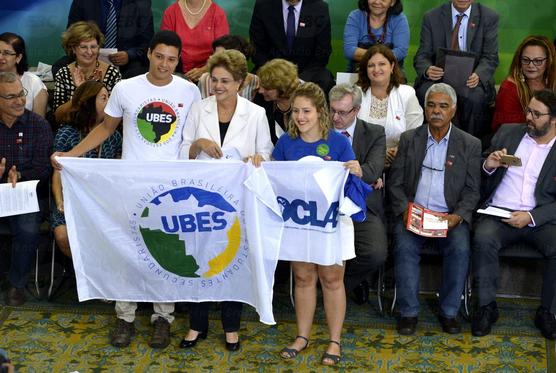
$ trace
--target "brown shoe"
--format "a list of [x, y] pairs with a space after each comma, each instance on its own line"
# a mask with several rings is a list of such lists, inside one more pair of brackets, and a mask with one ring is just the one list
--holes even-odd
[[6, 305], [11, 306], [19, 306], [23, 305], [26, 301], [26, 297], [24, 293], [24, 289], [22, 288], [10, 287], [6, 294], [6, 298], [5, 299]]
[[153, 332], [151, 338], [148, 345], [152, 348], [162, 349], [167, 347], [170, 342], [170, 323], [165, 319], [159, 316], [153, 323]]
[[115, 328], [112, 334], [111, 341], [111, 345], [115, 347], [119, 347], [120, 348], [129, 346], [132, 338], [135, 334], [134, 322], [127, 322], [124, 320], [118, 318]]

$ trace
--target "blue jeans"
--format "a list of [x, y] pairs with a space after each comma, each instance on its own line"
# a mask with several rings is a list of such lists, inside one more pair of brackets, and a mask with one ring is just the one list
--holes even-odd
[[42, 217], [41, 212], [32, 213], [12, 216], [1, 219], [7, 221], [10, 227], [12, 239], [11, 248], [11, 262], [9, 272], [9, 279], [11, 286], [18, 288], [23, 288], [27, 281], [27, 277], [32, 268], [39, 240], [40, 232], [40, 226]]
[[461, 299], [468, 271], [470, 256], [470, 237], [468, 224], [464, 222], [450, 230], [446, 238], [426, 238], [407, 231], [401, 220], [394, 226], [394, 255], [395, 277], [398, 307], [402, 317], [416, 317], [419, 312], [419, 286], [420, 270], [419, 263], [422, 248], [428, 240], [435, 240], [440, 254], [443, 256], [442, 283], [440, 291], [440, 306], [443, 316], [452, 318], [456, 316], [460, 307]]

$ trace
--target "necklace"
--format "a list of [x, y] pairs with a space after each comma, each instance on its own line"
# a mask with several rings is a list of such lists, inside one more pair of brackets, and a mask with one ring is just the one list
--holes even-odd
[[[98, 59], [96, 62], [95, 68], [89, 76], [84, 76], [85, 81], [87, 81], [95, 79], [95, 80], [98, 79], [97, 73], [98, 75], [101, 71], [99, 68], [100, 65]], [[76, 69], [80, 68], [76, 59], [75, 64]]]
[[184, 7], [187, 11], [189, 13], [192, 15], [199, 15], [202, 11], [204, 8], [206, 4], [206, 0], [204, 0], [202, 5], [197, 12], [195, 12], [191, 11], [187, 5], [187, 0], [184, 0]]
[[278, 111], [284, 115], [286, 115], [290, 113], [292, 109], [291, 104], [289, 106], [286, 110], [282, 110], [279, 106], [278, 103], [274, 103], [275, 107]]

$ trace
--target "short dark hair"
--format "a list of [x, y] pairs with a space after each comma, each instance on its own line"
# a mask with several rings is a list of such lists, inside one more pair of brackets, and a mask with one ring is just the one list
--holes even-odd
[[28, 65], [26, 51], [25, 43], [24, 39], [20, 36], [14, 33], [9, 32], [5, 32], [0, 35], [0, 40], [7, 44], [11, 45], [15, 53], [22, 56], [20, 61], [16, 65], [17, 74], [21, 75], [28, 70]]
[[216, 39], [212, 42], [212, 49], [214, 50], [218, 47], [222, 47], [227, 50], [233, 49], [237, 50], [243, 54], [248, 61], [254, 54], [254, 47], [244, 37], [237, 35], [233, 35], [229, 34], [220, 37]]
[[167, 30], [163, 30], [156, 33], [151, 40], [149, 45], [149, 49], [151, 52], [155, 49], [157, 45], [162, 44], [178, 48], [178, 54], [181, 54], [182, 47], [182, 43], [180, 38], [175, 32]]
[[[403, 10], [403, 7], [402, 0], [394, 0], [396, 1], [394, 5], [388, 9], [387, 14], [387, 16], [395, 15], [399, 15]], [[368, 4], [368, 0], [358, 0], [358, 8], [363, 11], [369, 13], [370, 13], [370, 9]]]
[[556, 118], [556, 92], [552, 90], [548, 89], [542, 89], [544, 90], [537, 91], [533, 93], [533, 98], [534, 98], [542, 103], [546, 106], [548, 107], [550, 116], [554, 118], [555, 116]]

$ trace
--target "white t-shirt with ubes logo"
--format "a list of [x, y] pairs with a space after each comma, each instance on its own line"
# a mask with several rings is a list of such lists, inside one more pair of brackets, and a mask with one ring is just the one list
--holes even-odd
[[116, 118], [123, 118], [123, 132], [122, 159], [135, 160], [174, 160], [179, 158], [179, 151], [182, 140], [183, 127], [192, 104], [201, 99], [198, 88], [194, 84], [174, 75], [171, 82], [164, 86], [157, 86], [150, 83], [145, 74], [118, 82], [113, 89], [105, 110], [106, 114]]

